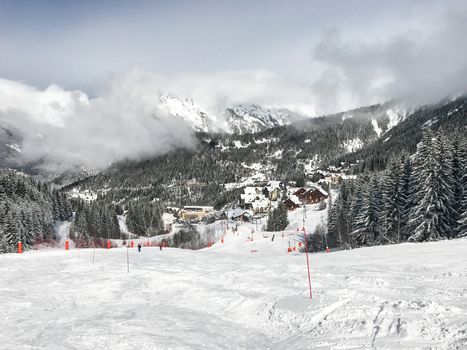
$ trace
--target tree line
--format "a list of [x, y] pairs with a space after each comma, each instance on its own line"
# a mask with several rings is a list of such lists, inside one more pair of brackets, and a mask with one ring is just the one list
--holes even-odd
[[35, 244], [51, 243], [55, 239], [54, 228], [55, 223], [59, 221], [69, 220], [72, 216], [72, 210], [71, 203], [63, 193], [57, 190], [53, 190], [47, 185], [41, 182], [37, 182], [30, 178], [19, 173], [9, 170], [0, 170], [0, 253], [12, 252], [16, 251], [18, 242], [22, 242], [24, 249], [31, 249]]
[[405, 241], [420, 242], [454, 238], [467, 236], [467, 173], [465, 169], [467, 158], [467, 143], [463, 133], [451, 133], [426, 129], [414, 155], [404, 155], [390, 160], [385, 171], [372, 173], [361, 173], [356, 181], [342, 181], [339, 194], [329, 207], [326, 237], [313, 237], [319, 240], [326, 238], [329, 246], [347, 248], [405, 242]]

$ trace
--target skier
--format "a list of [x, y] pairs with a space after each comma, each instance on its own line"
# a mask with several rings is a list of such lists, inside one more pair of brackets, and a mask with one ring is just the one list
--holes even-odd
[[138, 243], [138, 252], [141, 252], [142, 244], [140, 243]]

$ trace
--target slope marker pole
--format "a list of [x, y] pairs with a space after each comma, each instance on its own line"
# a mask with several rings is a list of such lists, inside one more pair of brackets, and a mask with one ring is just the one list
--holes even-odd
[[312, 291], [311, 284], [310, 269], [308, 253], [308, 245], [307, 234], [305, 229], [303, 226], [303, 229], [305, 241], [306, 256], [307, 268], [308, 275], [309, 289], [310, 299], [312, 299]]
[[131, 272], [130, 271], [129, 264], [129, 250], [127, 247], [127, 273]]

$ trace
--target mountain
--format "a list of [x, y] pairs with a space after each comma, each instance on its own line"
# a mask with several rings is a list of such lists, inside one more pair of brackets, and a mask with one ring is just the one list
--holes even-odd
[[21, 144], [21, 139], [18, 134], [14, 132], [14, 130], [9, 128], [5, 126], [0, 126], [0, 163], [1, 167], [11, 168], [15, 168], [19, 166], [19, 160], [22, 155], [20, 144]]
[[253, 133], [274, 127], [288, 125], [299, 120], [309, 118], [309, 116], [305, 116], [294, 112], [284, 108], [275, 108], [263, 106], [256, 104], [242, 104], [222, 107], [220, 112], [216, 114], [209, 112], [195, 103], [193, 99], [183, 99], [173, 94], [159, 95], [160, 102], [158, 106], [161, 110], [171, 115], [182, 119], [190, 124], [196, 132], [215, 133], [221, 132], [238, 134]]
[[392, 156], [404, 153], [413, 154], [422, 137], [422, 130], [425, 128], [430, 128], [434, 130], [439, 130], [458, 131], [462, 133], [467, 133], [467, 95], [452, 99], [446, 99], [434, 104], [421, 107], [416, 110], [389, 129], [374, 142], [366, 145], [355, 151], [350, 153], [344, 154], [336, 159], [335, 163], [345, 162], [354, 163], [359, 160], [361, 164], [365, 164], [365, 168], [372, 170], [380, 170], [384, 169], [387, 162]]
[[[394, 102], [371, 106], [329, 116], [297, 121], [290, 124], [277, 126], [253, 133], [234, 134], [201, 132], [196, 134], [198, 145], [191, 149], [178, 149], [166, 154], [142, 161], [129, 161], [115, 164], [101, 173], [68, 186], [68, 189], [82, 187], [105, 194], [109, 201], [123, 202], [136, 198], [144, 198], [150, 201], [157, 199], [168, 205], [201, 204], [211, 203], [220, 206], [234, 199], [238, 188], [254, 181], [269, 178], [298, 181], [318, 167], [330, 164], [343, 155], [366, 147], [385, 135], [398, 122], [408, 117], [404, 109]], [[238, 108], [236, 113], [244, 118]]]
[[287, 109], [269, 108], [254, 104], [248, 105], [240, 105], [228, 108], [225, 111], [225, 116], [228, 124], [229, 130], [232, 133], [240, 134], [260, 132], [269, 128], [288, 125], [296, 121], [307, 118], [307, 117], [291, 111]]
[[194, 103], [193, 99], [183, 99], [173, 94], [169, 94], [167, 95], [160, 95], [159, 100], [160, 102], [158, 106], [161, 110], [172, 116], [180, 118], [189, 123], [195, 131], [202, 132], [218, 132], [223, 131], [226, 127], [221, 118], [219, 118], [209, 113]]

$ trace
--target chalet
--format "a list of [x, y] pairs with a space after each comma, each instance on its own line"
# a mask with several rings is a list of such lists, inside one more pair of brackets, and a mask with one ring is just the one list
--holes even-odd
[[291, 211], [300, 207], [301, 204], [299, 199], [296, 195], [292, 195], [286, 199], [283, 203], [289, 211]]
[[302, 194], [299, 198], [302, 202], [304, 202], [308, 204], [321, 202], [323, 200], [327, 199], [329, 194], [320, 187], [316, 187], [318, 188], [308, 190], [308, 191]]
[[251, 209], [255, 213], [264, 213], [270, 210], [270, 203], [269, 196], [264, 194], [266, 193], [265, 188], [255, 187], [246, 187], [243, 194], [241, 194], [241, 200], [243, 209]]
[[275, 201], [276, 201], [280, 198], [281, 192], [283, 188], [283, 183], [280, 181], [270, 181], [265, 188], [265, 192], [267, 192], [267, 196], [270, 200]]
[[240, 195], [243, 204], [250, 204], [256, 199], [263, 197], [263, 193], [262, 188], [258, 187], [245, 187], [244, 192], [244, 193]]
[[299, 198], [305, 193], [307, 192], [307, 189], [306, 189], [302, 187], [300, 188], [292, 194], [298, 197]]
[[214, 209], [212, 206], [185, 206], [180, 212], [180, 216], [182, 220], [201, 219], [205, 217], [211, 213]]
[[233, 209], [226, 212], [225, 213], [225, 217], [230, 220], [241, 221], [249, 222], [251, 221], [253, 216], [251, 212], [247, 210], [239, 209]]
[[251, 210], [252, 208], [254, 214], [263, 213], [265, 213], [269, 211], [271, 207], [271, 204], [268, 198], [262, 197], [263, 198], [258, 198], [251, 202]]

